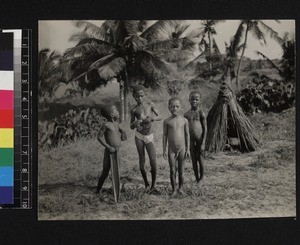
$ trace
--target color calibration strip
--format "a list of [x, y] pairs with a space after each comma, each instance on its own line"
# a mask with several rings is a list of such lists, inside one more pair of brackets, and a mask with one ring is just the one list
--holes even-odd
[[14, 37], [13, 33], [0, 33], [0, 204], [13, 204], [14, 192], [14, 88], [13, 43]]
[[[31, 208], [31, 144], [31, 132], [30, 128], [31, 124], [31, 93], [30, 78], [31, 71], [30, 67], [31, 62], [30, 58], [31, 52], [31, 30], [2, 30], [1, 35], [13, 35], [13, 84], [11, 88], [12, 104], [12, 113], [8, 115], [0, 115], [0, 121], [5, 118], [6, 121], [13, 116], [12, 120], [13, 126], [11, 130], [11, 135], [6, 136], [12, 138], [12, 146], [9, 152], [6, 147], [6, 152], [0, 153], [0, 161], [3, 159], [9, 159], [7, 161], [13, 162], [13, 172], [9, 173], [13, 176], [12, 191], [13, 189], [13, 199], [7, 200], [9, 199], [2, 200], [0, 190], [0, 204], [2, 208]], [[0, 91], [2, 80], [0, 75]], [[2, 104], [1, 99], [1, 94], [0, 97], [0, 104]]]

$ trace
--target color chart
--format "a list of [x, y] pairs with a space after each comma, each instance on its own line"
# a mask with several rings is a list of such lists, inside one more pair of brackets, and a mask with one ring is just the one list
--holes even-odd
[[2, 30], [0, 33], [0, 208], [31, 208], [31, 132], [30, 128], [31, 124], [31, 65], [30, 55], [31, 53], [31, 30]]
[[14, 178], [14, 70], [13, 59], [14, 37], [13, 33], [0, 33], [0, 204], [13, 204], [14, 184], [13, 182]]

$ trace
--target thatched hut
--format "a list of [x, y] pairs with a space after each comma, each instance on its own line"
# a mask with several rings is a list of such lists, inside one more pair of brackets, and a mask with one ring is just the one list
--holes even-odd
[[255, 134], [254, 129], [252, 125], [240, 106], [238, 104], [231, 88], [225, 81], [220, 88], [217, 100], [209, 112], [207, 119], [208, 128], [206, 144], [206, 150], [216, 152], [224, 150], [227, 145], [231, 145], [235, 140], [235, 144], [241, 152], [248, 152], [256, 150], [260, 143], [258, 138]]

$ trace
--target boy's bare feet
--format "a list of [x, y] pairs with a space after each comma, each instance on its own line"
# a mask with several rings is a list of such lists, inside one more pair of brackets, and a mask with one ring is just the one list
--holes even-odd
[[173, 190], [170, 196], [172, 198], [176, 196], [177, 192], [176, 190]]
[[203, 176], [201, 177], [197, 180], [197, 184], [201, 185], [203, 182]]
[[148, 194], [155, 194], [153, 195], [157, 194], [156, 195], [160, 194], [160, 191], [155, 188], [157, 187], [152, 187], [148, 192]]
[[145, 193], [148, 193], [150, 190], [150, 186], [148, 185], [149, 186], [145, 186]]
[[178, 189], [178, 193], [182, 196], [184, 195], [184, 193], [183, 189]]

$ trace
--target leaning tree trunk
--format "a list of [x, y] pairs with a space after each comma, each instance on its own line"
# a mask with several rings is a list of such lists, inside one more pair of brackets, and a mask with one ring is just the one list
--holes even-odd
[[239, 77], [241, 65], [244, 54], [246, 47], [248, 32], [249, 28], [249, 24], [248, 22], [245, 34], [245, 38], [244, 45], [241, 56], [239, 62], [237, 72], [236, 81], [237, 91], [239, 91], [240, 84], [239, 83]]

